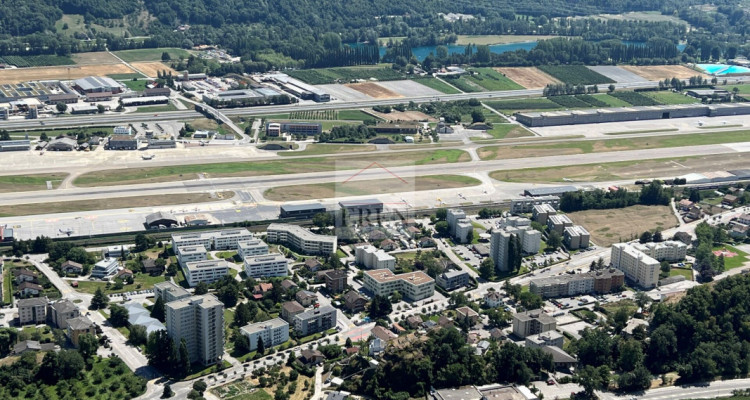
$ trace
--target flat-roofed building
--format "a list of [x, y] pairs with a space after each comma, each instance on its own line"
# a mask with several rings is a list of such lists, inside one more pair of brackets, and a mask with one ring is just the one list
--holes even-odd
[[556, 211], [559, 207], [560, 197], [552, 195], [554, 196], [520, 197], [511, 199], [510, 213], [515, 214], [519, 214], [532, 212], [535, 205], [548, 204], [553, 207]]
[[118, 259], [109, 257], [111, 258], [106, 258], [96, 263], [93, 268], [90, 277], [102, 279], [115, 273], [119, 264]]
[[525, 343], [526, 347], [536, 348], [540, 348], [546, 346], [551, 346], [555, 347], [562, 348], [564, 343], [564, 336], [553, 329], [545, 332], [528, 336], [525, 339]]
[[523, 338], [532, 335], [554, 330], [556, 329], [556, 319], [545, 313], [540, 309], [537, 309], [515, 314], [513, 318], [513, 333], [517, 336]]
[[469, 275], [467, 271], [461, 270], [449, 270], [451, 271], [446, 271], [438, 275], [436, 279], [437, 284], [444, 289], [450, 291], [462, 287], [469, 285]]
[[165, 304], [167, 333], [178, 347], [184, 338], [191, 363], [200, 363], [204, 365], [215, 364], [221, 360], [224, 350], [224, 306], [212, 293], [198, 296], [193, 296], [170, 302]]
[[183, 269], [186, 280], [189, 286], [193, 287], [200, 282], [204, 282], [210, 284], [219, 280], [228, 274], [229, 266], [225, 260], [206, 260], [204, 261], [188, 262]]
[[305, 311], [304, 307], [296, 301], [292, 300], [282, 304], [281, 316], [284, 320], [288, 322], [292, 322], [292, 318], [296, 315], [301, 313]]
[[563, 239], [566, 246], [568, 250], [574, 250], [582, 248], [588, 248], [590, 244], [590, 234], [583, 226], [577, 225], [572, 226], [564, 228]]
[[533, 205], [532, 212], [533, 220], [543, 225], [547, 225], [547, 220], [549, 216], [557, 214], [557, 210], [549, 203], [545, 203], [543, 204]]
[[325, 273], [325, 277], [326, 287], [330, 293], [337, 293], [341, 292], [345, 290], [347, 286], [347, 272], [344, 270], [330, 270]]
[[355, 247], [355, 263], [360, 266], [370, 269], [388, 269], [392, 270], [395, 269], [396, 259], [382, 250], [376, 248], [370, 245], [364, 245]]
[[611, 262], [612, 266], [624, 272], [626, 277], [636, 284], [645, 288], [655, 287], [657, 285], [660, 271], [660, 264], [657, 260], [642, 252], [635, 247], [627, 243], [617, 243], [612, 246], [611, 251]]
[[659, 261], [677, 262], [685, 259], [688, 246], [682, 242], [678, 241], [666, 241], [662, 242], [651, 242], [643, 244], [634, 242], [633, 247], [647, 255]]
[[562, 236], [565, 228], [568, 227], [573, 226], [573, 223], [567, 215], [561, 215], [553, 215], [549, 216], [547, 222], [547, 226], [550, 232], [554, 231]]
[[312, 203], [308, 204], [285, 204], [280, 207], [280, 218], [304, 218], [313, 217], [315, 214], [327, 212], [326, 207], [319, 203]]
[[364, 271], [364, 286], [376, 295], [388, 297], [396, 290], [406, 298], [412, 301], [416, 301], [431, 297], [434, 293], [435, 280], [430, 277], [425, 273], [420, 271], [405, 273], [397, 275], [388, 269]]
[[28, 151], [30, 148], [30, 140], [9, 140], [7, 141], [0, 141], [0, 152], [19, 151]]
[[208, 250], [238, 250], [238, 243], [253, 239], [253, 235], [245, 228], [238, 229], [229, 229], [196, 233], [180, 234], [175, 234], [171, 235], [173, 247], [177, 247], [185, 245], [202, 245]]
[[244, 259], [244, 270], [248, 277], [256, 278], [286, 276], [288, 275], [288, 261], [284, 255], [277, 253], [272, 253], [268, 254], [246, 257]]
[[336, 327], [337, 315], [337, 310], [331, 306], [324, 306], [319, 308], [312, 308], [307, 310], [292, 317], [294, 329], [297, 331], [300, 336], [305, 336], [330, 329]]
[[113, 135], [108, 138], [107, 145], [107, 150], [137, 150], [139, 146], [139, 138], [129, 135]]
[[193, 246], [180, 246], [175, 248], [175, 254], [180, 266], [184, 268], [188, 262], [192, 262], [201, 261], [207, 260], [207, 251], [205, 247], [201, 245], [195, 245]]
[[185, 289], [169, 281], [155, 283], [154, 288], [155, 300], [161, 297], [163, 298], [165, 303], [182, 299], [190, 296], [191, 294]]
[[124, 88], [122, 84], [111, 78], [98, 76], [90, 76], [88, 77], [78, 79], [73, 82], [73, 87], [81, 93], [83, 94], [108, 92], [116, 94], [122, 92]]
[[[266, 126], [266, 131], [269, 136], [274, 136], [268, 133], [272, 131], [274, 132], [287, 133], [293, 135], [299, 135], [314, 136], [322, 134], [322, 124], [320, 123], [296, 121], [283, 121], [285, 122], [275, 123], [269, 122]], [[275, 124], [274, 127], [270, 125]]]
[[237, 251], [238, 255], [242, 258], [261, 255], [268, 254], [269, 248], [267, 244], [260, 239], [255, 238], [240, 242], [239, 242]]
[[543, 298], [568, 297], [591, 293], [608, 293], [620, 287], [624, 284], [624, 273], [617, 269], [611, 268], [606, 270], [600, 270], [579, 274], [567, 274], [535, 279], [530, 282], [529, 290]]
[[247, 337], [250, 345], [249, 350], [253, 351], [257, 350], [259, 341], [262, 341], [265, 349], [283, 344], [289, 340], [289, 324], [281, 318], [275, 318], [270, 320], [246, 325], [240, 328], [241, 333]]
[[337, 236], [321, 235], [310, 232], [309, 230], [296, 225], [273, 223], [268, 226], [266, 240], [270, 243], [280, 243], [304, 254], [317, 254], [326, 255], [335, 253], [337, 246]]

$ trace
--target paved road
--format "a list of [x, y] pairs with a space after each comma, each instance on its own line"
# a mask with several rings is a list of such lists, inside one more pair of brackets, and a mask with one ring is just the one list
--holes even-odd
[[696, 385], [686, 386], [678, 386], [653, 389], [643, 392], [624, 395], [618, 395], [607, 392], [596, 392], [600, 399], [605, 400], [629, 400], [633, 398], [640, 400], [663, 400], [706, 399], [731, 396], [733, 390], [750, 388], [750, 379], [734, 379], [736, 380], [719, 381], [711, 382], [700, 386]]

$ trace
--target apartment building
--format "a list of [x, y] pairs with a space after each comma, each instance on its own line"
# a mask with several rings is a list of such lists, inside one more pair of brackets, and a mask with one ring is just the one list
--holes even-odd
[[450, 270], [442, 273], [437, 276], [436, 281], [437, 285], [448, 291], [469, 285], [469, 275], [467, 271], [461, 270]]
[[196, 246], [200, 245], [209, 250], [236, 250], [240, 242], [252, 240], [254, 236], [247, 229], [243, 228], [237, 229], [229, 229], [196, 233], [178, 234], [171, 235], [173, 248], [178, 248], [182, 246]]
[[184, 268], [188, 262], [194, 262], [203, 261], [207, 260], [207, 252], [206, 248], [202, 245], [193, 245], [187, 246], [181, 246], [175, 247], [175, 254], [180, 266]]
[[387, 269], [394, 270], [396, 265], [396, 259], [382, 250], [370, 245], [364, 245], [355, 247], [355, 263], [362, 267], [374, 270], [381, 269]]
[[[539, 252], [541, 247], [541, 232], [534, 229], [529, 225], [522, 225], [518, 226], [504, 226], [505, 231], [518, 236], [523, 252], [527, 254], [535, 254]], [[524, 218], [524, 220], [530, 222], [529, 220]]]
[[517, 337], [525, 338], [528, 336], [554, 330], [556, 329], [556, 319], [545, 313], [540, 309], [538, 309], [515, 314], [513, 318], [513, 332]]
[[292, 318], [297, 315], [305, 311], [305, 308], [301, 304], [296, 301], [292, 300], [284, 303], [282, 305], [281, 315], [284, 320], [288, 322], [293, 322]]
[[67, 320], [79, 317], [81, 315], [78, 307], [69, 300], [65, 299], [49, 303], [47, 307], [47, 318], [51, 325], [60, 329], [67, 329]]
[[277, 253], [268, 254], [248, 257], [244, 258], [244, 268], [248, 277], [256, 278], [286, 276], [288, 275], [288, 261], [284, 255]]
[[559, 208], [560, 197], [556, 196], [540, 196], [538, 197], [523, 197], [511, 199], [510, 213], [515, 214], [520, 214], [532, 212], [534, 205], [550, 204], [555, 210]]
[[611, 268], [607, 270], [593, 271], [581, 274], [566, 274], [532, 280], [529, 287], [531, 292], [545, 298], [564, 297], [568, 297], [591, 293], [608, 293], [615, 289], [620, 288], [624, 283], [624, 273], [617, 269]]
[[191, 296], [190, 292], [179, 286], [175, 284], [170, 281], [163, 281], [165, 282], [160, 282], [154, 285], [155, 300], [161, 297], [165, 300], [162, 300], [166, 303], [182, 299]]
[[503, 229], [493, 230], [490, 242], [490, 256], [494, 262], [495, 268], [498, 272], [506, 272], [510, 270], [510, 266], [508, 262], [508, 251], [509, 244], [512, 234]]
[[345, 290], [347, 286], [347, 272], [344, 270], [331, 270], [326, 272], [325, 272], [324, 276], [327, 290], [332, 293], [337, 293], [341, 292]]
[[412, 301], [416, 301], [430, 297], [434, 294], [435, 280], [423, 272], [419, 271], [400, 274], [396, 275], [390, 270], [385, 269], [379, 270], [365, 271], [363, 279], [365, 288], [366, 288], [376, 295], [388, 297], [396, 290], [406, 298]]
[[47, 316], [47, 305], [49, 301], [47, 297], [40, 297], [34, 298], [21, 299], [17, 301], [18, 312], [19, 316], [19, 325], [34, 324], [42, 324], [46, 322]]
[[655, 287], [658, 282], [660, 267], [659, 261], [642, 252], [635, 247], [627, 243], [617, 243], [612, 246], [611, 253], [611, 262], [612, 266], [624, 272], [625, 276], [636, 284], [645, 288]]
[[533, 220], [543, 225], [546, 225], [548, 220], [549, 216], [556, 215], [558, 211], [550, 204], [544, 203], [546, 204], [542, 204], [534, 205], [532, 209], [532, 216]]
[[643, 253], [659, 261], [677, 262], [685, 259], [688, 247], [685, 243], [678, 241], [665, 241], [656, 243], [652, 242], [643, 244], [639, 243], [634, 243], [632, 246]]
[[244, 259], [244, 258], [253, 256], [264, 255], [269, 253], [269, 248], [267, 244], [260, 239], [255, 238], [245, 241], [239, 242], [237, 252], [240, 257]]
[[115, 273], [119, 264], [118, 259], [114, 258], [105, 258], [95, 264], [91, 271], [90, 277], [101, 279], [111, 275]]
[[319, 308], [312, 308], [297, 314], [292, 317], [293, 324], [294, 328], [300, 336], [305, 336], [330, 329], [335, 327], [337, 319], [337, 310], [331, 306], [324, 306]]
[[541, 348], [547, 346], [557, 347], [562, 349], [564, 342], [564, 336], [553, 329], [542, 333], [529, 336], [525, 337], [525, 343], [526, 347], [537, 348]]
[[265, 348], [267, 349], [273, 346], [277, 346], [282, 344], [289, 340], [289, 324], [281, 318], [275, 318], [270, 320], [246, 325], [240, 329], [241, 333], [248, 338], [251, 352], [257, 350], [259, 341], [263, 342]]
[[224, 306], [213, 294], [197, 295], [166, 303], [166, 318], [167, 332], [178, 347], [182, 340], [185, 340], [191, 362], [198, 362], [204, 365], [215, 364], [221, 360], [224, 349], [224, 322], [223, 318]]
[[316, 254], [325, 255], [335, 253], [337, 246], [337, 236], [321, 235], [315, 234], [306, 229], [296, 225], [275, 223], [268, 226], [266, 240], [270, 243], [279, 243], [291, 248], [296, 251], [306, 254], [312, 255]]
[[466, 243], [472, 240], [468, 237], [473, 231], [473, 226], [463, 210], [459, 209], [448, 209], [446, 216], [446, 220], [449, 226], [451, 236], [460, 243]]
[[564, 228], [563, 239], [566, 246], [568, 250], [574, 250], [582, 248], [588, 248], [590, 244], [590, 234], [583, 226], [577, 225], [572, 226]]
[[549, 216], [547, 222], [547, 226], [550, 232], [554, 231], [562, 236], [565, 228], [568, 227], [573, 226], [573, 223], [567, 215], [562, 215], [558, 214]]
[[229, 264], [224, 260], [206, 260], [204, 261], [188, 262], [183, 269], [185, 277], [190, 287], [196, 286], [199, 282], [204, 282], [208, 284], [218, 281], [224, 276], [228, 274], [229, 268]]

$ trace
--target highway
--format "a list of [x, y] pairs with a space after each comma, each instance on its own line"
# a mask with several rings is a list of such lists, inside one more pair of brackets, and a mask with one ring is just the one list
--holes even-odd
[[[413, 102], [420, 103], [436, 101], [442, 101], [465, 100], [473, 98], [483, 100], [519, 98], [541, 96], [543, 89], [523, 89], [521, 90], [495, 91], [457, 94], [446, 94], [438, 96], [422, 96], [406, 97], [395, 99], [383, 99], [361, 100], [347, 102], [343, 101], [337, 101], [326, 103], [318, 103], [263, 106], [227, 109], [222, 109], [221, 114], [228, 116], [252, 116], [301, 111], [330, 110], [370, 107], [374, 106]], [[0, 129], [17, 130], [62, 127], [95, 126], [130, 123], [152, 122], [191, 119], [201, 117], [199, 112], [192, 110], [188, 111], [171, 111], [154, 114], [148, 113], [114, 114], [101, 114], [82, 116], [70, 116], [32, 120], [16, 120], [0, 121]], [[652, 88], [657, 86], [659, 82], [639, 82], [637, 83], [622, 83], [615, 85], [620, 89]]]

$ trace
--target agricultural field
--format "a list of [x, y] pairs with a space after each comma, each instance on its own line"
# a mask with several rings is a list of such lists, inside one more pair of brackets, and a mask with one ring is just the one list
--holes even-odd
[[448, 94], [457, 94], [461, 92], [450, 85], [445, 83], [437, 78], [429, 77], [427, 78], [422, 78], [414, 79], [414, 81], [420, 84], [443, 93]]
[[508, 115], [512, 114], [516, 112], [534, 110], [541, 110], [546, 111], [563, 109], [560, 105], [546, 98], [531, 98], [529, 99], [508, 100], [494, 101], [485, 101], [484, 104], [496, 110]]
[[473, 80], [467, 76], [463, 75], [458, 77], [446, 77], [445, 81], [457, 88], [463, 92], [468, 93], [472, 93], [481, 92], [485, 91], [485, 88], [481, 86]]
[[114, 52], [115, 55], [126, 62], [162, 61], [161, 57], [163, 52], [167, 52], [172, 60], [177, 60], [180, 58], [188, 58], [192, 53], [187, 50], [178, 48], [152, 48], [148, 49], [123, 50]]
[[134, 91], [137, 91], [139, 92], [144, 91], [148, 82], [147, 80], [135, 80], [131, 79], [129, 80], [121, 81], [121, 83], [130, 89]]
[[359, 80], [367, 80], [374, 79], [380, 81], [398, 80], [404, 79], [404, 75], [388, 67], [373, 66], [371, 67], [349, 68], [331, 68], [287, 71], [288, 75], [313, 85], [337, 83], [347, 83]]
[[93, 52], [75, 53], [71, 55], [72, 60], [78, 65], [86, 65], [109, 64], [117, 64], [122, 62], [108, 52], [102, 51], [100, 52]]
[[0, 84], [24, 82], [38, 80], [59, 80], [76, 79], [89, 76], [104, 76], [114, 74], [131, 74], [136, 72], [123, 64], [107, 64], [105, 65], [59, 66], [42, 68], [24, 69], [26, 68], [0, 70]]
[[402, 180], [394, 178], [374, 180], [361, 180], [342, 183], [329, 183], [287, 186], [269, 189], [264, 193], [264, 197], [269, 200], [280, 201], [290, 201], [329, 198], [344, 196], [376, 195], [382, 194], [433, 190], [465, 187], [478, 185], [482, 182], [471, 177], [456, 175], [435, 175], [431, 176], [411, 177]]
[[495, 70], [513, 81], [526, 88], [544, 88], [546, 85], [560, 83], [558, 80], [534, 67], [505, 67], [501, 68], [495, 68]]
[[568, 83], [574, 85], [584, 84], [585, 85], [602, 84], [615, 83], [612, 79], [606, 77], [581, 65], [566, 65], [562, 66], [548, 65], [544, 65], [537, 68], [548, 74], [564, 83]]
[[586, 227], [591, 234], [591, 240], [599, 246], [607, 247], [615, 243], [636, 239], [646, 230], [665, 230], [677, 226], [678, 222], [669, 206], [647, 206], [638, 205], [619, 209], [593, 210], [580, 211], [567, 214], [574, 223]]
[[568, 108], [588, 108], [592, 106], [591, 104], [585, 101], [574, 96], [570, 96], [566, 95], [567, 96], [551, 96], [547, 98], [552, 101], [558, 104], [562, 107], [567, 109]]
[[0, 63], [14, 65], [20, 68], [33, 67], [53, 66], [70, 65], [74, 65], [75, 63], [72, 58], [67, 56], [47, 55], [21, 56], [7, 55], [9, 56], [0, 56]]
[[576, 95], [575, 94], [575, 98], [584, 102], [588, 104], [593, 107], [608, 107], [609, 105], [608, 103], [602, 100], [602, 96], [595, 96], [584, 94]]
[[373, 98], [380, 99], [400, 98], [404, 96], [397, 93], [377, 84], [373, 82], [366, 82], [362, 83], [358, 83], [346, 84], [345, 86], [355, 90]]
[[679, 65], [644, 66], [635, 66], [623, 65], [620, 67], [638, 75], [650, 81], [655, 81], [674, 78], [683, 79], [688, 79], [695, 76], [701, 76], [704, 78], [710, 79], [710, 77], [695, 70]]
[[168, 65], [161, 62], [135, 62], [131, 63], [132, 67], [136, 69], [144, 74], [149, 77], [154, 78], [158, 78], [158, 73], [166, 71], [167, 73], [171, 72], [175, 76], [179, 73], [173, 69]]
[[626, 102], [634, 106], [651, 106], [660, 105], [661, 103], [657, 101], [653, 98], [642, 94], [638, 92], [625, 91], [621, 92], [614, 92], [610, 93], [610, 96], [617, 98]]
[[474, 68], [476, 69], [471, 69], [472, 75], [468, 75], [463, 78], [476, 84], [489, 91], [512, 90], [523, 89], [523, 87], [491, 68]]
[[700, 101], [696, 98], [679, 93], [668, 91], [659, 91], [657, 92], [640, 92], [645, 96], [647, 96], [662, 104], [690, 104], [699, 103]]

